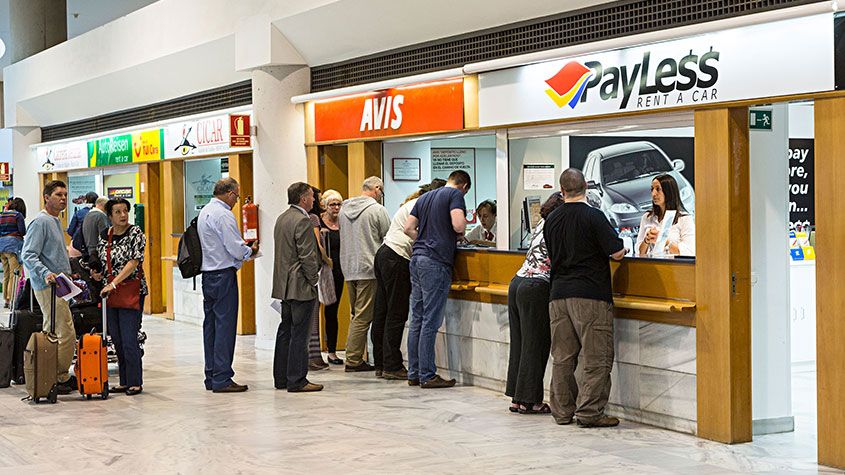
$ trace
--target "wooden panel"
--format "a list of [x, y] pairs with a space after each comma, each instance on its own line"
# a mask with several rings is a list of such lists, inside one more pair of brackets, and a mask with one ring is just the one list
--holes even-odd
[[695, 302], [695, 264], [691, 262], [668, 260], [644, 259], [632, 258], [625, 259], [621, 262], [611, 262], [611, 267], [614, 292], [626, 295], [646, 297], [682, 299]]
[[700, 437], [727, 443], [748, 442], [752, 437], [751, 389], [751, 330], [750, 243], [748, 239], [750, 224], [749, 191], [748, 113], [746, 108], [696, 111], [695, 118], [696, 229], [697, 264], [695, 270], [697, 313], [697, 411], [698, 433]]
[[845, 424], [845, 347], [842, 343], [845, 339], [845, 279], [845, 224], [840, 211], [845, 203], [845, 160], [845, 135], [842, 131], [845, 126], [845, 98], [815, 100], [815, 201], [824, 205], [816, 207], [816, 272], [817, 276], [816, 301], [817, 331], [818, 463], [845, 469], [845, 436], [842, 428]]
[[314, 184], [322, 190], [326, 189], [324, 184], [321, 179], [319, 159], [319, 151], [317, 146], [306, 146], [306, 148], [307, 183]]
[[381, 142], [356, 142], [348, 144], [348, 185], [349, 197], [358, 196], [361, 194], [362, 184], [365, 179], [371, 176], [381, 176]]
[[479, 127], [478, 100], [478, 75], [469, 75], [464, 77], [464, 129], [475, 129]]
[[315, 142], [315, 125], [314, 102], [310, 101], [304, 104], [305, 135], [305, 143], [308, 144]]
[[337, 191], [345, 198], [349, 196], [348, 155], [347, 146], [330, 145], [318, 147], [321, 171], [319, 183], [319, 187], [323, 190], [333, 189]]
[[[237, 276], [239, 295], [239, 307], [237, 333], [241, 335], [248, 335], [255, 334], [255, 273], [253, 260], [244, 263]], [[237, 180], [240, 185], [240, 202], [233, 209], [238, 225], [242, 233], [242, 218], [241, 207], [247, 197], [253, 196], [253, 162], [251, 153], [229, 155], [229, 176]], [[262, 234], [268, 237], [272, 234], [266, 232]]]
[[161, 237], [163, 245], [162, 253], [164, 280], [167, 291], [165, 316], [170, 319], [175, 318], [173, 313], [174, 307], [173, 278], [174, 261], [177, 254], [178, 238], [173, 235], [180, 234], [185, 230], [184, 215], [184, 161], [165, 161], [161, 163], [162, 196], [167, 198], [168, 202], [161, 209]]
[[162, 204], [160, 194], [160, 171], [161, 164], [156, 162], [148, 162], [139, 165], [140, 186], [139, 200], [144, 206], [145, 217], [144, 222], [147, 241], [143, 266], [145, 272], [150, 294], [145, 301], [145, 312], [159, 314], [164, 312], [166, 303], [164, 299], [162, 267], [161, 262], [162, 253], [161, 224], [159, 217]]

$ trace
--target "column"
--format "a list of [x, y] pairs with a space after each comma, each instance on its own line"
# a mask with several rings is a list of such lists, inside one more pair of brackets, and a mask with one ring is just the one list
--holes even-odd
[[845, 125], [845, 97], [815, 100], [815, 147], [816, 255], [817, 350], [818, 434], [818, 462], [822, 464], [845, 469], [845, 436], [842, 429], [845, 424], [845, 330], [845, 294], [842, 290], [845, 283], [845, 222], [840, 214], [845, 202], [845, 163], [842, 159], [845, 154], [845, 134], [841, 133]]
[[160, 314], [165, 311], [166, 301], [166, 295], [163, 284], [162, 261], [162, 240], [161, 235], [162, 221], [159, 214], [164, 206], [161, 197], [161, 164], [156, 162], [139, 164], [140, 186], [140, 201], [144, 206], [145, 217], [144, 221], [145, 225], [146, 244], [144, 266], [144, 270], [150, 294], [145, 301], [145, 313]]
[[696, 234], [696, 278], [697, 410], [698, 436], [725, 443], [749, 442], [752, 436], [751, 389], [751, 301], [750, 282], [751, 260], [749, 238], [750, 233], [748, 115], [746, 107], [695, 111], [695, 118]]
[[[254, 261], [249, 261], [244, 263], [237, 275], [239, 294], [239, 309], [237, 331], [238, 335], [250, 335], [255, 333], [255, 282]], [[239, 227], [243, 233], [242, 215], [241, 208], [247, 197], [254, 195], [252, 153], [230, 155], [228, 160], [229, 166], [229, 176], [237, 180], [240, 185], [240, 202], [233, 210]]]
[[308, 68], [299, 66], [276, 66], [257, 69], [252, 71], [253, 107], [253, 120], [257, 128], [257, 136], [253, 154], [254, 199], [259, 206], [259, 237], [263, 256], [255, 260], [255, 285], [256, 347], [269, 349], [273, 348], [280, 315], [270, 308], [273, 278], [274, 250], [273, 231], [277, 217], [288, 208], [286, 190], [294, 182], [307, 180], [307, 163], [305, 149], [305, 124], [303, 106], [292, 105], [289, 98], [308, 92], [310, 87], [310, 74]]
[[176, 258], [178, 251], [178, 243], [179, 237], [186, 227], [184, 221], [184, 161], [168, 160], [161, 163], [161, 196], [168, 200], [168, 206], [161, 207], [161, 227], [160, 234], [162, 242], [162, 271], [164, 275], [163, 285], [166, 296], [165, 308], [165, 318], [174, 319], [174, 292], [173, 271], [176, 266]]
[[382, 165], [381, 164], [381, 153], [382, 151], [381, 142], [353, 142], [348, 145], [348, 176], [349, 198], [361, 195], [363, 181], [370, 176], [381, 176]]

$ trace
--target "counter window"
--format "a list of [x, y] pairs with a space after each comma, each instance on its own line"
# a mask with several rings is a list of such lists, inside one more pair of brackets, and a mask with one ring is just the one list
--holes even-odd
[[201, 210], [212, 198], [215, 182], [228, 175], [228, 158], [213, 158], [211, 159], [187, 160], [184, 163], [185, 191], [185, 224], [186, 228], [194, 218], [198, 217]]
[[419, 190], [422, 185], [431, 183], [436, 178], [446, 180], [452, 171], [463, 170], [469, 174], [472, 181], [471, 189], [465, 196], [467, 215], [467, 245], [494, 247], [498, 230], [496, 214], [496, 143], [495, 134], [419, 140], [406, 140], [384, 141], [383, 146], [383, 178], [385, 185], [384, 203], [391, 217], [408, 197]]
[[582, 170], [588, 183], [586, 198], [588, 204], [602, 210], [609, 221], [623, 239], [632, 256], [695, 255], [694, 132], [691, 118], [672, 117], [671, 122], [684, 127], [653, 127], [661, 119], [651, 120], [645, 125], [596, 123], [578, 124], [578, 130], [549, 127], [510, 131], [508, 145], [510, 181], [510, 241], [512, 249], [525, 249], [539, 220], [537, 213], [538, 205], [559, 189], [558, 179], [563, 170], [571, 166]]

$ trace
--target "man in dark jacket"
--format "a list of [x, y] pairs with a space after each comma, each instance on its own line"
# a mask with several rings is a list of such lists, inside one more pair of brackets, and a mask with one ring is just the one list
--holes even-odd
[[306, 183], [298, 182], [288, 187], [288, 201], [290, 208], [279, 216], [274, 227], [275, 255], [272, 297], [281, 301], [281, 319], [276, 338], [273, 371], [275, 388], [292, 392], [311, 392], [323, 390], [323, 385], [312, 383], [307, 380], [308, 364], [307, 344], [310, 333], [312, 315], [316, 304], [318, 275], [321, 262], [320, 254], [313, 226], [306, 210], [312, 209], [314, 202], [313, 188]]

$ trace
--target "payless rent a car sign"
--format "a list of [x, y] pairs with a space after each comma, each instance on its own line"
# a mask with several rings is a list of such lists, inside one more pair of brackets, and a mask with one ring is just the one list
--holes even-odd
[[496, 126], [635, 111], [662, 109], [799, 93], [832, 90], [834, 86], [833, 22], [830, 13], [732, 29], [664, 42], [573, 57], [479, 74], [479, 122], [482, 127]]

